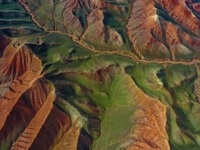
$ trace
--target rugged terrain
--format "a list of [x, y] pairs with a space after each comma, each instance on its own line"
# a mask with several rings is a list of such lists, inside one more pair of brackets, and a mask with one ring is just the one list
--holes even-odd
[[34, 150], [38, 149], [43, 150], [71, 150], [101, 150], [137, 150], [141, 149], [148, 150], [188, 150], [198, 150], [200, 146], [200, 118], [198, 114], [200, 110], [200, 74], [199, 70], [200, 64], [200, 2], [193, 0], [90, 0], [0, 0], [0, 150], [18, 150], [27, 149]]

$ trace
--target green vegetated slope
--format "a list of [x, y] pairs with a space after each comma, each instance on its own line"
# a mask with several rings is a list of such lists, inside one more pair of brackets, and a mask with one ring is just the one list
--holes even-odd
[[[93, 138], [93, 149], [98, 149], [102, 148], [107, 149], [116, 149], [126, 141], [124, 140], [120, 140], [126, 137], [128, 138], [129, 134], [134, 126], [132, 122], [132, 118], [136, 108], [134, 101], [132, 97], [132, 93], [130, 92], [132, 87], [127, 85], [126, 80], [126, 74], [118, 67], [111, 66], [109, 67], [98, 71], [101, 75], [95, 72], [80, 73], [76, 72], [60, 74], [57, 81], [57, 79], [53, 81], [58, 90], [58, 97], [63, 97], [64, 100], [69, 102], [77, 108], [84, 116], [88, 118], [88, 124], [85, 124], [85, 129]], [[61, 94], [67, 89], [72, 92], [65, 95]], [[106, 72], [110, 72], [109, 76]], [[59, 80], [59, 78], [63, 78], [63, 80]], [[59, 103], [58, 101], [58, 106], [60, 106]]]
[[198, 76], [196, 70], [196, 65], [184, 65], [180, 64], [172, 65], [165, 65], [165, 66], [154, 63], [148, 63], [146, 64], [139, 64], [132, 68], [127, 69], [128, 72], [136, 82], [138, 86], [142, 89], [150, 96], [160, 100], [164, 104], [167, 106], [167, 124], [166, 128], [168, 133], [171, 149], [198, 149], [199, 141], [199, 118], [194, 116], [199, 110], [199, 104], [194, 93], [198, 88], [194, 83], [198, 84]]
[[[1, 100], [5, 100], [6, 91], [16, 94], [17, 86], [9, 86], [18, 79], [13, 66], [23, 66], [25, 59], [37, 56], [40, 60], [42, 65], [41, 78], [31, 83], [29, 88], [17, 95], [16, 103], [0, 129], [0, 150], [17, 149], [24, 144], [30, 149], [39, 149], [43, 150], [50, 149], [71, 149], [86, 150], [90, 149], [99, 150], [135, 149], [138, 145], [144, 149], [169, 149], [176, 150], [187, 149], [198, 150], [200, 146], [200, 120], [199, 115], [200, 107], [199, 102], [200, 82], [198, 62], [154, 60], [142, 60], [140, 55], [134, 48], [133, 43], [128, 38], [127, 24], [132, 8], [133, 1], [105, 0], [104, 5], [99, 1], [50, 1], [50, 3], [41, 0], [35, 1], [19, 0], [25, 9], [18, 2], [10, 1], [0, 2], [0, 28], [1, 32], [0, 41], [0, 68], [0, 92]], [[10, 64], [5, 63], [11, 54], [5, 55], [20, 45], [27, 47], [16, 54]], [[32, 131], [27, 146], [26, 143], [27, 139], [20, 140], [28, 131]], [[30, 128], [36, 119], [40, 120], [36, 128]], [[18, 81], [18, 85], [30, 77], [25, 75], [22, 81]], [[11, 40], [14, 46], [8, 47]], [[46, 144], [39, 142], [45, 139]], [[44, 117], [37, 119], [43, 113]], [[30, 55], [24, 54], [23, 50]], [[22, 58], [17, 61], [16, 57]], [[45, 100], [49, 102], [46, 105]]]

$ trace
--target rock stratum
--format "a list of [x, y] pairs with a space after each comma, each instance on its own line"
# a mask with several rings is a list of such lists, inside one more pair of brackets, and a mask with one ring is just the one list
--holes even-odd
[[200, 29], [200, 2], [193, 0], [83, 0], [18, 0], [1, 0], [0, 5], [0, 149], [5, 150], [91, 150], [180, 150], [187, 149], [198, 150], [200, 146], [200, 118], [198, 113], [200, 109], [200, 74], [199, 70], [200, 64]]

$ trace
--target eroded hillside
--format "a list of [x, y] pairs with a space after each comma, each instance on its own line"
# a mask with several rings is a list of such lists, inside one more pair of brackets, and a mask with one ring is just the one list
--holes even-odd
[[200, 109], [200, 78], [199, 65], [200, 59], [199, 55], [200, 37], [199, 2], [191, 0], [73, 0], [26, 0], [12, 1], [2, 0], [0, 4], [0, 126], [0, 149], [5, 150], [34, 149], [47, 150], [76, 150], [118, 150], [137, 150], [141, 149], [148, 150], [177, 150], [187, 149], [198, 150], [200, 146], [200, 119], [198, 113]]

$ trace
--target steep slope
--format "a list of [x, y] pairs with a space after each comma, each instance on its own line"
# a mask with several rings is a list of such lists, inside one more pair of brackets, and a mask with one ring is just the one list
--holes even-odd
[[[2, 115], [0, 122], [0, 129], [2, 128], [6, 120], [6, 118], [16, 103], [18, 99], [27, 89], [31, 87], [33, 82], [39, 78], [42, 70], [41, 62], [37, 58], [36, 56], [31, 55], [31, 53], [26, 47], [22, 47], [22, 45], [16, 46], [15, 45], [14, 41], [11, 41], [6, 47], [3, 52], [3, 56], [0, 59], [0, 66], [1, 68], [0, 73], [1, 79], [1, 83], [7, 85], [5, 86], [1, 85], [3, 91], [0, 98], [1, 99], [0, 112], [1, 117]], [[22, 61], [26, 56], [26, 61]], [[3, 109], [6, 107], [8, 109]]]
[[199, 57], [199, 52], [197, 48], [199, 41], [198, 36], [199, 38], [199, 20], [192, 14], [193, 12], [187, 8], [184, 0], [178, 1], [161, 1], [157, 0], [157, 1], [146, 0], [138, 1], [137, 0], [132, 3], [132, 11], [127, 25], [128, 33], [130, 39], [132, 43], [138, 54], [144, 56], [144, 58], [165, 58], [169, 59], [174, 60], [184, 59], [189, 60], [196, 57]]
[[81, 150], [109, 150], [126, 149], [130, 150], [141, 149], [149, 149], [178, 150], [187, 149], [198, 150], [200, 145], [200, 119], [198, 113], [200, 109], [199, 100], [199, 43], [199, 2], [190, 0], [128, 0], [39, 0], [35, 1], [31, 0], [2, 0], [0, 4], [0, 114], [0, 149], [5, 150], [13, 149], [48, 150], [76, 149]]
[[[83, 73], [81, 72], [69, 72], [60, 74], [51, 80], [56, 86], [59, 91], [57, 92], [59, 97], [63, 97], [67, 101], [73, 104], [77, 109], [82, 111], [85, 117], [89, 118], [87, 126], [85, 126], [86, 131], [94, 138], [94, 143], [91, 149], [125, 149], [129, 147], [133, 149], [138, 143], [138, 142], [144, 145], [144, 147], [156, 147], [162, 149], [170, 149], [166, 138], [168, 138], [165, 130], [166, 118], [165, 106], [158, 101], [149, 97], [135, 85], [134, 81], [119, 68], [110, 65], [109, 67], [95, 71]], [[69, 93], [63, 94], [66, 89]], [[150, 137], [146, 136], [150, 131]]]
[[[77, 39], [87, 43], [92, 46], [94, 46], [102, 50], [106, 48], [111, 49], [120, 48], [124, 48], [126, 43], [125, 44], [123, 40], [121, 35], [115, 30], [109, 26], [105, 26], [105, 14], [103, 10], [107, 10], [108, 13], [113, 12], [117, 13], [120, 17], [120, 18], [124, 17], [124, 11], [122, 7], [113, 5], [112, 3], [101, 1], [91, 0], [93, 1], [87, 1], [89, 0], [83, 1], [76, 0], [70, 1], [71, 0], [65, 1], [51, 1], [47, 4], [45, 1], [39, 2], [32, 1], [20, 0], [20, 2], [28, 11], [31, 14], [32, 18], [37, 25], [41, 27], [46, 31], [54, 31], [63, 33], [68, 35], [75, 39]], [[123, 22], [119, 21], [119, 24]]]
[[[9, 42], [4, 42], [5, 46], [4, 48], [2, 43], [2, 49], [3, 53], [0, 59], [0, 64], [1, 68], [0, 72], [1, 78], [1, 82], [0, 86], [1, 90], [0, 105], [0, 122], [1, 120], [0, 127], [0, 149], [30, 149], [36, 138], [39, 139], [45, 135], [47, 140], [49, 132], [41, 130], [43, 126], [48, 126], [45, 124], [61, 124], [56, 129], [52, 135], [54, 138], [50, 141], [57, 143], [62, 136], [63, 132], [67, 131], [70, 127], [71, 122], [69, 117], [55, 108], [53, 110], [53, 102], [55, 99], [54, 89], [52, 85], [44, 78], [40, 79], [41, 77], [42, 66], [41, 62], [31, 51], [28, 47], [22, 44], [20, 45], [16, 45], [16, 41], [10, 39], [4, 35], [2, 35], [1, 43], [4, 40]], [[41, 145], [41, 149], [47, 149], [53, 146], [51, 142], [48, 146], [46, 143], [46, 148]], [[55, 119], [55, 116], [59, 118], [56, 121], [52, 121]], [[45, 127], [45, 130], [49, 128]], [[50, 116], [50, 120], [48, 119]]]

